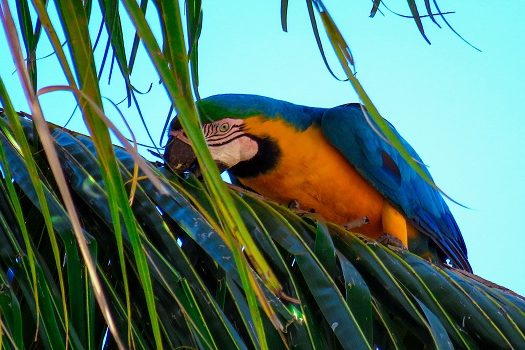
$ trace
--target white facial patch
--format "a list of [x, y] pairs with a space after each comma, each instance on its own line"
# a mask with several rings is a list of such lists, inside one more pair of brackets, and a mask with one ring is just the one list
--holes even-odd
[[258, 145], [256, 141], [246, 136], [241, 136], [221, 145], [209, 146], [210, 152], [215, 161], [222, 164], [228, 168], [232, 167], [240, 162], [248, 160], [254, 157], [258, 151]]
[[232, 167], [240, 162], [250, 159], [255, 156], [258, 150], [258, 143], [246, 135], [244, 128], [244, 120], [240, 119], [225, 118], [218, 121], [203, 125], [203, 131], [207, 143], [213, 158], [217, 162], [228, 168]]
[[[214, 161], [228, 168], [232, 167], [240, 162], [248, 160], [254, 157], [258, 151], [258, 143], [254, 140], [246, 135], [244, 128], [244, 121], [241, 119], [225, 118], [212, 123], [203, 124], [203, 132], [210, 152]], [[171, 136], [176, 138], [183, 142], [190, 144], [190, 142], [182, 130], [170, 131]]]

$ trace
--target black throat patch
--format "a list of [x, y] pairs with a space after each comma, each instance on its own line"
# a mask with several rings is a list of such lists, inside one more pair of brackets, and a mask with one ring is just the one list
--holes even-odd
[[269, 137], [259, 138], [259, 137], [247, 134], [246, 135], [258, 143], [258, 152], [254, 157], [246, 161], [243, 161], [230, 168], [229, 170], [235, 177], [242, 178], [251, 178], [268, 172], [275, 168], [281, 155], [281, 151], [276, 141]]

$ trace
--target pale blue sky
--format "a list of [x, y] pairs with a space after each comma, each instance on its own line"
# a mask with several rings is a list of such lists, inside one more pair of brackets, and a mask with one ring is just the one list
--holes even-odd
[[[472, 210], [449, 204], [463, 233], [469, 252], [469, 257], [475, 272], [483, 277], [525, 294], [525, 155], [525, 116], [520, 106], [525, 100], [525, 36], [520, 24], [525, 15], [525, 8], [517, 1], [506, 1], [504, 7], [495, 2], [464, 1], [460, 2], [440, 1], [441, 10], [457, 11], [447, 18], [462, 35], [481, 49], [481, 53], [468, 46], [447, 29], [439, 29], [429, 21], [424, 21], [432, 45], [428, 45], [421, 37], [413, 21], [387, 13], [369, 19], [370, 2], [325, 1], [326, 5], [350, 45], [356, 60], [357, 76], [380, 111], [412, 145], [425, 161], [439, 186], [448, 194]], [[290, 1], [289, 34], [280, 30], [278, 1], [241, 6], [239, 1], [205, 6], [204, 28], [200, 45], [201, 96], [230, 92], [261, 94], [301, 104], [317, 106], [333, 106], [358, 100], [350, 85], [334, 80], [324, 67], [312, 34], [304, 2]], [[404, 14], [409, 12], [404, 1], [395, 9]]]
[[[439, 29], [428, 20], [424, 22], [432, 45], [428, 45], [421, 37], [412, 20], [401, 18], [388, 13], [369, 18], [370, 2], [325, 1], [326, 5], [350, 45], [356, 60], [357, 76], [380, 111], [414, 147], [428, 165], [438, 185], [448, 194], [472, 210], [449, 204], [463, 233], [469, 252], [469, 257], [475, 272], [483, 277], [525, 294], [525, 162], [525, 116], [521, 108], [525, 98], [525, 35], [520, 23], [525, 14], [525, 8], [517, 2], [506, 1], [505, 6], [472, 1], [455, 2], [439, 1], [441, 9], [457, 11], [447, 18], [461, 34], [481, 49], [481, 53], [468, 46], [447, 29]], [[279, 2], [269, 1], [243, 6], [238, 2], [205, 7], [204, 25], [200, 48], [201, 96], [227, 92], [254, 93], [312, 106], [332, 106], [358, 100], [350, 85], [334, 80], [324, 67], [311, 31], [304, 2], [290, 1], [288, 33], [281, 32], [279, 20]], [[409, 11], [401, 0], [396, 10], [406, 15]]]
[[[463, 233], [475, 273], [525, 295], [525, 229], [522, 223], [525, 218], [525, 116], [520, 105], [525, 101], [525, 36], [521, 23], [525, 15], [525, 8], [519, 0], [500, 2], [460, 1], [439, 1], [442, 11], [457, 11], [447, 18], [462, 35], [483, 51], [478, 52], [467, 45], [446, 28], [439, 29], [428, 20], [423, 21], [432, 46], [423, 41], [412, 20], [399, 17], [387, 12], [372, 19], [368, 17], [371, 1], [335, 1], [326, 0], [325, 4], [349, 43], [356, 60], [357, 76], [380, 111], [414, 147], [426, 163], [439, 186], [448, 194], [471, 209], [465, 209], [453, 204], [449, 204]], [[204, 23], [200, 46], [200, 96], [231, 92], [260, 94], [305, 105], [329, 107], [358, 100], [349, 83], [335, 81], [325, 69], [312, 34], [304, 1], [290, 1], [288, 33], [282, 32], [280, 25], [279, 0], [262, 2], [230, 1], [204, 1]], [[144, 90], [153, 82], [152, 92], [139, 98], [151, 132], [158, 141], [167, 110], [165, 94], [145, 56], [140, 54], [133, 78], [138, 82], [146, 80], [136, 88]], [[48, 118], [56, 123], [64, 123], [74, 106], [66, 92], [42, 98]], [[18, 87], [13, 64], [5, 53], [0, 58], [0, 74], [13, 93], [18, 109], [28, 110]], [[40, 87], [51, 84], [63, 84], [64, 80], [52, 69], [54, 57], [42, 60], [39, 79]], [[103, 91], [106, 96], [118, 101], [125, 96], [118, 83]], [[140, 141], [149, 142], [137, 118], [131, 122]], [[405, 1], [398, 1], [394, 10], [405, 14], [409, 13]], [[38, 52], [41, 57], [52, 51], [44, 41]], [[8, 53], [3, 32], [0, 36], [0, 52]], [[77, 118], [69, 127], [83, 130]], [[336, 61], [330, 56], [333, 67], [339, 72]], [[130, 47], [132, 35], [129, 31], [126, 35]], [[104, 41], [96, 55], [101, 58]], [[326, 42], [325, 50], [330, 53], [331, 49]], [[96, 34], [98, 23], [91, 27]], [[107, 81], [107, 71], [102, 78]]]

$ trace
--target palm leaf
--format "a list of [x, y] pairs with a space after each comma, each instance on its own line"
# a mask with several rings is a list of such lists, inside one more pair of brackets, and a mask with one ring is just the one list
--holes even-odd
[[[262, 316], [268, 345], [306, 348], [331, 347], [335, 348], [410, 347], [433, 343], [436, 348], [499, 346], [518, 348], [525, 343], [525, 301], [518, 295], [473, 276], [442, 266], [436, 266], [408, 252], [383, 246], [331, 224], [327, 225], [312, 218], [301, 218], [291, 211], [243, 190], [229, 189], [257, 245], [283, 285], [283, 295], [277, 296], [267, 289], [263, 294], [286, 328], [285, 334], [274, 329], [268, 316]], [[247, 348], [259, 346], [259, 333], [253, 332], [254, 323], [247, 309], [247, 300], [230, 250], [215, 229], [215, 214], [207, 211], [212, 208], [200, 182], [194, 178], [186, 180], [174, 176], [161, 165], [149, 164], [167, 188], [166, 194], [155, 191], [151, 180], [140, 175], [132, 209], [151, 275], [162, 342], [166, 347], [189, 346], [201, 348]], [[94, 304], [83, 265], [80, 261], [68, 217], [56, 195], [51, 176], [44, 171], [46, 160], [37, 158], [46, 196], [66, 262], [68, 299], [83, 304], [84, 308], [75, 308], [69, 319], [68, 338], [62, 315], [56, 268], [46, 253], [51, 247], [42, 241], [43, 218], [39, 203], [23, 161], [4, 131], [1, 135], [7, 163], [1, 165], [13, 174], [13, 184], [25, 199], [20, 203], [24, 217], [31, 217], [30, 238], [37, 249], [36, 266], [43, 316], [36, 343], [54, 349], [66, 339], [73, 348], [102, 343], [106, 332], [104, 319]], [[138, 348], [156, 347], [155, 334], [142, 318], [146, 305], [143, 290], [131, 289], [131, 314], [126, 313], [122, 276], [116, 244], [108, 233], [114, 229], [103, 179], [96, 161], [96, 147], [91, 138], [51, 125], [54, 141], [91, 248], [117, 325], [123, 335], [130, 316], [132, 344]], [[2, 241], [8, 244], [1, 255], [3, 267], [9, 266], [14, 275], [2, 277], [9, 287], [0, 297], [0, 307], [5, 308], [7, 301], [20, 307], [9, 308], [2, 318], [6, 330], [16, 344], [28, 344], [27, 335], [37, 331], [34, 318], [21, 317], [25, 312], [35, 315], [29, 275], [23, 268], [24, 247], [19, 244], [15, 232], [7, 234], [2, 230]], [[134, 164], [133, 157], [122, 148], [114, 147], [119, 170], [129, 190]], [[123, 245], [130, 283], [141, 277], [135, 267], [132, 243], [128, 231], [123, 232]], [[25, 117], [20, 120], [30, 144], [37, 142], [31, 121]], [[2, 206], [0, 214], [4, 218], [13, 218], [10, 206]], [[2, 195], [8, 195], [4, 178]], [[13, 223], [1, 227], [19, 227]]]
[[[11, 52], [33, 115], [16, 114], [8, 92], [0, 79], [0, 101], [5, 110], [0, 115], [0, 346], [8, 349], [39, 348], [51, 349], [116, 347], [145, 349], [190, 347], [208, 349], [290, 348], [309, 349], [340, 348], [471, 348], [498, 347], [521, 348], [525, 343], [525, 300], [519, 295], [474, 276], [441, 266], [435, 266], [406, 251], [393, 250], [312, 217], [302, 217], [252, 193], [224, 185], [206, 147], [193, 101], [198, 95], [198, 40], [202, 23], [201, 1], [186, 1], [186, 39], [178, 1], [156, 1], [148, 8], [148, 1], [123, 1], [123, 7], [111, 0], [97, 1], [108, 36], [106, 55], [113, 54], [129, 100], [136, 101], [131, 76], [140, 41], [148, 53], [199, 159], [205, 180], [175, 177], [165, 166], [140, 159], [135, 150], [104, 115], [100, 81], [104, 63], [97, 68], [89, 27], [94, 7], [92, 1], [54, 0], [60, 22], [49, 15], [46, 1], [33, 0], [34, 13], [25, 0], [16, 1], [20, 39], [7, 1], [1, 1], [0, 11]], [[42, 27], [46, 31], [68, 85], [42, 88], [40, 94], [61, 90], [72, 91], [91, 135], [79, 134], [52, 124], [45, 124], [38, 98], [36, 53]], [[306, 2], [315, 36], [325, 61], [314, 9], [318, 10], [347, 76], [375, 118], [380, 116], [350, 69], [353, 61], [350, 50], [320, 0]], [[125, 11], [132, 21], [134, 38], [130, 53], [126, 52]], [[146, 10], [156, 12], [162, 34], [156, 36], [146, 18]], [[415, 0], [406, 1], [421, 35], [425, 35]], [[288, 1], [281, 1], [281, 24], [286, 31]], [[110, 127], [126, 148], [111, 146]], [[371, 16], [378, 11], [382, 1], [373, 1]], [[424, 2], [429, 17], [436, 22], [428, 0]], [[434, 1], [442, 21], [448, 23]], [[65, 45], [58, 39], [64, 33]]]

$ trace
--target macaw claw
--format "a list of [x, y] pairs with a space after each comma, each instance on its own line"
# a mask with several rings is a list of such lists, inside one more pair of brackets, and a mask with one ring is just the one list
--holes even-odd
[[359, 218], [347, 223], [342, 225], [346, 230], [351, 231], [356, 228], [362, 227], [370, 222], [369, 218], [366, 216], [362, 216], [364, 217]]
[[311, 208], [310, 209], [302, 208], [298, 200], [293, 199], [293, 200], [290, 201], [287, 206], [288, 208], [289, 209], [298, 215], [314, 214], [316, 213], [315, 209]]
[[288, 204], [288, 208], [292, 210], [296, 210], [300, 209], [300, 205], [298, 200], [295, 199], [291, 200]]
[[398, 248], [405, 250], [409, 249], [408, 248], [404, 246], [404, 245], [400, 239], [388, 233], [384, 232], [381, 236], [378, 237], [377, 242], [386, 246]]

